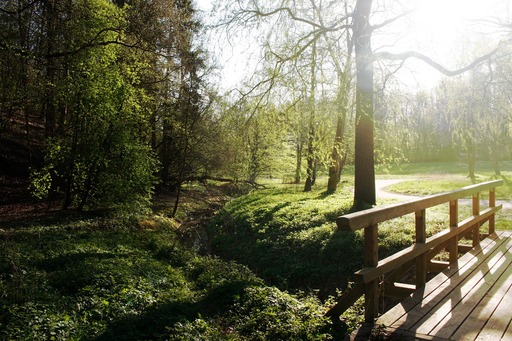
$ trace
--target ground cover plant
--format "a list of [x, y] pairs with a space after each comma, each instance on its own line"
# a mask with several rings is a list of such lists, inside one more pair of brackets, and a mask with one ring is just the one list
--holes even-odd
[[[210, 226], [214, 251], [223, 258], [232, 259], [247, 265], [268, 283], [289, 290], [312, 290], [317, 292], [322, 299], [335, 294], [337, 289], [345, 289], [352, 278], [354, 272], [362, 267], [363, 244], [361, 232], [352, 233], [339, 231], [335, 224], [335, 217], [348, 212], [352, 203], [351, 194], [353, 183], [346, 177], [343, 187], [330, 196], [324, 193], [322, 183], [310, 193], [304, 193], [298, 188], [289, 186], [252, 192], [229, 203], [220, 212]], [[444, 192], [471, 184], [470, 180], [465, 178], [463, 165], [455, 164], [446, 164], [447, 173], [442, 170], [432, 174], [432, 165], [405, 165], [411, 169], [405, 176], [386, 172], [379, 172], [379, 178], [395, 178], [404, 179], [406, 186], [421, 188], [432, 188], [432, 193]], [[379, 224], [379, 255], [381, 259], [414, 243], [414, 214], [403, 217]], [[432, 235], [448, 227], [449, 215], [449, 205], [441, 205], [426, 210], [427, 235]], [[506, 211], [497, 216], [497, 228], [506, 228], [510, 223], [510, 212]], [[461, 204], [459, 208], [459, 216], [461, 220], [471, 215], [471, 207]], [[354, 322], [354, 312], [345, 321]], [[510, 190], [505, 182], [502, 194]], [[383, 205], [397, 200], [381, 201]], [[501, 200], [506, 199], [506, 194], [497, 197]], [[482, 232], [486, 231], [487, 225], [483, 224]], [[405, 181], [414, 177], [415, 181]]]
[[[363, 266], [363, 234], [339, 231], [335, 224], [336, 217], [350, 211], [353, 182], [348, 174], [335, 194], [326, 194], [322, 177], [312, 192], [304, 193], [301, 186], [280, 183], [274, 179], [265, 182], [266, 189], [228, 188], [219, 184], [200, 185], [194, 184], [184, 189], [188, 197], [175, 220], [167, 217], [172, 205], [165, 195], [157, 197], [152, 209], [161, 214], [138, 218], [107, 218], [91, 214], [57, 214], [55, 218], [38, 215], [37, 220], [21, 219], [18, 214], [14, 221], [0, 223], [0, 339], [82, 340], [138, 339], [207, 340], [319, 340], [335, 338], [356, 328], [363, 318], [361, 301], [343, 316], [343, 324], [335, 326], [323, 316], [335, 297], [349, 286], [354, 272]], [[379, 257], [382, 258], [414, 243], [414, 215], [408, 215], [379, 225]], [[405, 176], [379, 173], [379, 178], [415, 179], [416, 187], [458, 187], [464, 175], [458, 172], [426, 176], [430, 167], [417, 166]], [[427, 210], [427, 234], [431, 235], [447, 227], [448, 206], [441, 206]], [[498, 228], [507, 228], [510, 218], [507, 213], [497, 218]], [[472, 214], [469, 207], [460, 205], [460, 217]], [[225, 204], [233, 190], [239, 196]], [[207, 224], [213, 216], [204, 232], [196, 223]]]
[[[320, 188], [306, 193], [291, 187], [256, 191], [232, 201], [226, 205], [211, 223], [210, 230], [214, 252], [224, 258], [231, 259], [247, 265], [268, 283], [289, 290], [316, 290], [322, 299], [335, 294], [337, 289], [345, 289], [352, 278], [353, 273], [363, 267], [364, 244], [361, 230], [355, 233], [340, 231], [335, 224], [335, 218], [349, 212], [351, 205], [351, 183], [346, 181], [345, 186], [332, 195], [327, 195]], [[379, 257], [382, 258], [414, 243], [414, 214], [379, 224]], [[440, 206], [427, 210], [427, 233], [431, 235], [447, 228], [448, 208]], [[461, 216], [467, 213], [468, 209], [461, 207]]]
[[0, 339], [65, 340], [130, 340], [153, 339], [190, 340], [196, 339], [249, 340], [279, 339], [304, 340], [322, 340], [330, 338], [330, 322], [322, 317], [325, 307], [315, 297], [308, 295], [293, 295], [267, 286], [245, 266], [210, 256], [201, 256], [180, 241], [174, 222], [164, 217], [131, 222], [107, 219], [96, 219], [26, 225], [2, 230], [0, 234]]

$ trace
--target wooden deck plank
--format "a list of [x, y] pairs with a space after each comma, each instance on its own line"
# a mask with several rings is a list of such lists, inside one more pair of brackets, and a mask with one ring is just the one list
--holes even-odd
[[485, 255], [493, 252], [496, 246], [504, 242], [497, 234], [486, 240], [486, 243], [482, 243], [482, 247], [474, 249], [462, 257], [459, 261], [458, 266], [452, 266], [438, 275], [433, 279], [406, 299], [378, 319], [377, 323], [382, 324], [396, 328], [408, 329], [414, 325], [441, 300], [452, 291], [453, 287], [462, 281], [481, 265], [484, 260], [483, 257], [477, 257], [482, 254]]
[[378, 319], [376, 323], [389, 326], [391, 331], [409, 336], [413, 335], [450, 340], [500, 339], [503, 335], [505, 339], [512, 340], [512, 231], [498, 231], [480, 244], [482, 248], [476, 248], [459, 259], [457, 265], [452, 266], [440, 274], [406, 299]]
[[434, 296], [437, 291], [444, 285], [445, 285], [452, 275], [456, 273], [462, 274], [469, 271], [472, 271], [472, 266], [478, 266], [481, 261], [476, 257], [482, 252], [488, 252], [497, 244], [498, 235], [495, 234], [483, 241], [480, 248], [475, 248], [465, 255], [460, 259], [461, 263], [456, 267], [452, 266], [447, 269], [428, 282], [424, 287], [419, 289], [406, 299], [391, 309], [379, 318], [377, 322], [379, 324], [390, 326], [400, 325], [401, 321], [408, 312], [420, 305], [421, 309], [427, 302], [425, 300], [430, 296]]
[[472, 311], [470, 315], [463, 322], [452, 337], [457, 340], [467, 339], [474, 340], [478, 335], [480, 331], [490, 318], [493, 313], [498, 306], [502, 299], [509, 289], [512, 283], [512, 273], [511, 264], [504, 275], [500, 277], [500, 278], [492, 288], [482, 299], [478, 307]]
[[503, 298], [479, 334], [476, 340], [494, 340], [501, 339], [505, 333], [509, 325], [511, 320], [511, 316], [510, 311], [512, 304], [512, 290], [509, 282], [509, 287]]
[[[446, 290], [438, 295], [439, 299], [429, 314], [425, 316], [416, 324], [410, 327], [418, 332], [429, 335], [439, 335], [447, 338], [455, 331], [454, 329], [469, 315], [471, 311], [479, 302], [492, 285], [505, 270], [503, 267], [506, 261], [503, 256], [501, 249], [496, 246], [489, 262], [481, 263], [469, 276], [465, 276], [463, 280], [449, 285], [450, 291]], [[512, 240], [509, 240], [507, 251], [512, 245]], [[486, 274], [488, 279], [483, 279]], [[444, 294], [441, 299], [441, 294]]]
[[[506, 273], [509, 263], [506, 255], [511, 251], [508, 247], [505, 254], [499, 255], [499, 260], [489, 269], [481, 268], [469, 282], [476, 282], [474, 286], [470, 285], [463, 285], [460, 290], [461, 295], [461, 299], [455, 307], [444, 318], [429, 334], [449, 338], [457, 329], [460, 325], [471, 313], [479, 304], [482, 299], [492, 288], [503, 274], [506, 278]], [[468, 293], [465, 292], [467, 287]]]
[[510, 322], [508, 326], [502, 339], [503, 340], [512, 340], [512, 321]]

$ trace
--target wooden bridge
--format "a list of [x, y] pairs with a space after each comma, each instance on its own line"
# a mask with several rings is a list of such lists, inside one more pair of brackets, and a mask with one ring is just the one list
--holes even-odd
[[[512, 340], [512, 240], [510, 231], [495, 231], [495, 215], [501, 208], [495, 202], [495, 187], [502, 185], [502, 180], [483, 183], [405, 203], [384, 207], [379, 207], [339, 217], [336, 222], [340, 228], [347, 231], [364, 230], [365, 247], [364, 268], [355, 273], [355, 283], [351, 290], [346, 292], [328, 312], [328, 316], [339, 316], [359, 298], [365, 295], [365, 322], [370, 325], [379, 325], [380, 332], [400, 340]], [[391, 256], [379, 261], [378, 256], [378, 224], [414, 212], [416, 237], [415, 244]], [[446, 229], [430, 237], [426, 236], [426, 208], [449, 203], [449, 221]], [[459, 219], [458, 201], [471, 196], [472, 214], [463, 220]], [[383, 295], [403, 299], [400, 303], [378, 317]], [[489, 190], [488, 207], [480, 210], [480, 194]], [[441, 252], [447, 253], [446, 261], [433, 260]], [[400, 283], [402, 278], [411, 278], [412, 273], [413, 283]], [[464, 239], [469, 240], [469, 244], [460, 244]]]

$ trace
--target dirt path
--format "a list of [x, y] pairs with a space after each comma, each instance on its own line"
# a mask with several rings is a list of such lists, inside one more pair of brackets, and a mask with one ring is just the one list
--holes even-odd
[[401, 202], [405, 202], [415, 200], [421, 198], [421, 196], [410, 195], [402, 194], [394, 192], [386, 191], [384, 188], [391, 185], [406, 181], [415, 180], [413, 179], [378, 179], [375, 181], [376, 193], [377, 199], [395, 199]]
[[[406, 202], [422, 198], [422, 196], [410, 195], [402, 194], [394, 192], [386, 191], [385, 187], [396, 184], [401, 182], [415, 180], [413, 179], [376, 179], [376, 191], [377, 199], [395, 199], [399, 202]], [[496, 202], [497, 205], [503, 205], [503, 210], [512, 210], [512, 201], [498, 200]], [[471, 199], [460, 199], [459, 203], [464, 205], [468, 205], [472, 204]], [[487, 200], [481, 200], [481, 207], [487, 207]]]

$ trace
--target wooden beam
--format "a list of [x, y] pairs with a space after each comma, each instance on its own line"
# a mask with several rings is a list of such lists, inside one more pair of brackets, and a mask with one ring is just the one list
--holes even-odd
[[[456, 262], [458, 259], [458, 255], [459, 251], [458, 246], [458, 235], [457, 237], [451, 238], [449, 242], [449, 260], [451, 264]], [[452, 200], [454, 201], [450, 201], [450, 228], [454, 228], [457, 227], [458, 223], [458, 200]]]
[[387, 297], [391, 297], [395, 298], [402, 299], [408, 296], [413, 293], [416, 289], [416, 285], [396, 282], [394, 283], [388, 284], [385, 288], [384, 295]]
[[[479, 216], [467, 218], [459, 223], [457, 228], [444, 230], [435, 235], [428, 238], [424, 244], [416, 244], [398, 252], [378, 262], [378, 265], [373, 267], [367, 267], [356, 272], [355, 275], [358, 276], [363, 283], [367, 283], [385, 274], [414, 259], [420, 255], [427, 252], [431, 249], [442, 243], [446, 242], [460, 234], [465, 232], [472, 228], [476, 223], [486, 221], [490, 216], [501, 209], [501, 205], [496, 207], [487, 209], [481, 212]], [[459, 244], [459, 251], [461, 247]]]
[[[495, 188], [493, 188], [489, 190], [489, 207], [494, 207], [496, 206], [495, 199]], [[495, 217], [494, 215], [489, 218], [488, 233], [491, 234], [495, 232]]]
[[431, 260], [429, 263], [428, 270], [429, 268], [429, 272], [434, 272], [438, 273], [441, 272], [447, 268], [450, 264], [450, 262], [443, 261]]
[[[378, 224], [374, 224], [366, 227], [364, 230], [365, 247], [364, 264], [365, 266], [375, 268], [378, 264]], [[377, 278], [372, 281], [365, 283], [365, 322], [369, 323], [373, 323], [375, 318], [378, 316], [378, 302], [379, 294], [378, 290], [379, 284]]]
[[495, 180], [469, 186], [450, 192], [433, 195], [414, 201], [381, 207], [377, 207], [341, 216], [336, 219], [337, 225], [341, 230], [350, 231], [356, 231], [366, 227], [372, 225], [424, 209], [472, 195], [476, 193], [494, 188], [503, 184], [503, 180]]
[[472, 196], [472, 212], [474, 216], [478, 215], [480, 211], [480, 206], [479, 193], [474, 193]]
[[364, 239], [365, 243], [364, 265], [366, 267], [374, 267], [378, 265], [378, 224], [367, 226], [364, 230]]
[[[416, 241], [416, 245], [424, 245], [426, 241], [426, 222], [425, 209], [415, 212], [415, 219]], [[426, 283], [427, 277], [427, 253], [421, 253], [416, 259], [416, 280], [415, 278], [416, 287], [421, 287]]]
[[378, 290], [379, 285], [378, 280], [374, 280], [365, 284], [365, 322], [370, 323], [374, 323], [374, 321], [378, 315], [378, 297], [379, 299]]
[[343, 293], [338, 299], [335, 305], [328, 310], [325, 315], [328, 317], [337, 317], [344, 313], [347, 309], [351, 307], [358, 299], [364, 295], [364, 285], [361, 283], [357, 283], [351, 288]]

